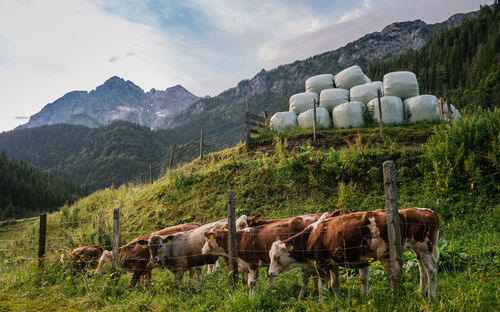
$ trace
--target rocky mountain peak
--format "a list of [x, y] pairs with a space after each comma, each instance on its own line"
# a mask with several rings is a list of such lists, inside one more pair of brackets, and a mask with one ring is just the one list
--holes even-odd
[[21, 126], [18, 128], [28, 128], [62, 123], [79, 124], [94, 127], [106, 125], [116, 120], [121, 120], [133, 122], [152, 128], [162, 124], [165, 118], [173, 117], [199, 99], [179, 84], [164, 91], [153, 89], [146, 93], [131, 81], [119, 77], [113, 76], [90, 92], [82, 91], [73, 91], [68, 93], [54, 102], [46, 105], [40, 112], [32, 116], [27, 124]]

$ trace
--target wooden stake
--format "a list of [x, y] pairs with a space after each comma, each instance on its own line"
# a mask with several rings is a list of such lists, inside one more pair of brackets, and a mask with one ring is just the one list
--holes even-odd
[[448, 95], [446, 83], [444, 86], [445, 95], [447, 104], [448, 112], [448, 118], [450, 127], [454, 126], [453, 125], [452, 120], [452, 113], [450, 99]]
[[120, 216], [120, 208], [116, 208], [114, 209], [113, 220], [113, 254], [114, 260], [112, 266], [112, 272], [116, 272], [119, 267], [119, 238]]
[[381, 99], [381, 91], [379, 88], [377, 91], [378, 102], [379, 118], [379, 120], [380, 134], [383, 135], [383, 127], [382, 116]]
[[149, 182], [151, 184], [153, 183], [152, 170], [152, 163], [150, 163], [149, 166], [149, 173], [150, 177]]
[[227, 197], [227, 202], [228, 232], [228, 268], [230, 281], [233, 287], [237, 284], [238, 280], [238, 267], [237, 258], [238, 260], [237, 249], [235, 215], [235, 203], [234, 194], [232, 190], [228, 190]]
[[45, 252], [46, 242], [46, 229], [47, 215], [45, 214], [40, 214], [39, 221], [39, 238], [38, 259], [38, 265], [40, 268], [43, 264]]
[[171, 150], [169, 161], [168, 169], [171, 169], [172, 167], [173, 157], [173, 153], [174, 145], [172, 145]]
[[313, 114], [314, 118], [313, 123], [313, 144], [316, 144], [316, 113], [316, 101], [314, 98], [313, 103]]
[[203, 128], [201, 128], [200, 135], [200, 160], [204, 159], [203, 158]]
[[389, 244], [391, 275], [390, 281], [391, 285], [391, 290], [394, 291], [398, 289], [402, 284], [402, 277], [401, 244], [400, 221], [398, 210], [397, 192], [396, 183], [395, 165], [393, 161], [385, 161], [383, 164], [383, 171], [384, 187], [387, 218], [387, 229]]

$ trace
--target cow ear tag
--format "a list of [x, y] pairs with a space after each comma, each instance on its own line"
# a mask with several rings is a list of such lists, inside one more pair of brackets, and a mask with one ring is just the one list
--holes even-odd
[[292, 251], [293, 249], [293, 245], [289, 245], [288, 248], [289, 251]]
[[257, 218], [254, 222], [256, 223], [260, 221], [260, 218]]
[[209, 242], [213, 240], [214, 238], [215, 237], [211, 236], [206, 240]]

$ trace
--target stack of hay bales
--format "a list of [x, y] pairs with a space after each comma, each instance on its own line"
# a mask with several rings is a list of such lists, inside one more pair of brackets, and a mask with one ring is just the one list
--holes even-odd
[[[292, 95], [289, 102], [289, 112], [278, 112], [271, 119], [271, 128], [278, 131], [284, 131], [297, 127], [313, 127], [313, 107], [315, 102], [317, 109], [317, 126], [325, 128], [333, 127], [341, 128], [360, 127], [365, 125], [363, 114], [367, 111], [375, 121], [379, 121], [378, 90], [381, 94], [382, 122], [389, 124], [400, 124], [406, 121], [413, 123], [423, 120], [432, 120], [440, 118], [440, 101], [433, 95], [419, 95], [419, 88], [417, 79], [414, 73], [406, 71], [391, 72], [384, 75], [383, 82], [379, 81], [372, 82], [363, 72], [361, 68], [355, 65], [343, 70], [336, 75], [326, 74], [319, 75], [308, 78], [305, 83], [306, 92]], [[461, 117], [457, 109], [452, 105], [453, 118]]]

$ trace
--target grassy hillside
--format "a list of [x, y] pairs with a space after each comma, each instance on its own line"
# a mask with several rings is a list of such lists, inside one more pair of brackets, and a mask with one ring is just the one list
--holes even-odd
[[[119, 311], [142, 310], [148, 311], [265, 310], [307, 311], [312, 310], [349, 310], [458, 311], [470, 310], [493, 311], [498, 310], [500, 220], [499, 159], [500, 109], [486, 113], [478, 112], [473, 116], [466, 116], [451, 129], [445, 124], [421, 124], [410, 127], [386, 127], [386, 137], [379, 138], [376, 129], [328, 130], [319, 133], [326, 142], [339, 142], [348, 137], [345, 144], [315, 147], [307, 144], [308, 132], [273, 137], [269, 132], [256, 137], [257, 147], [248, 155], [241, 146], [215, 153], [170, 172], [152, 185], [137, 186], [129, 185], [99, 191], [48, 216], [48, 264], [38, 269], [35, 262], [37, 227], [35, 219], [0, 224], [0, 306], [4, 310], [90, 310]], [[417, 294], [418, 269], [412, 252], [405, 254], [405, 294], [401, 297], [390, 295], [388, 281], [379, 263], [373, 263], [370, 275], [370, 296], [362, 297], [355, 271], [343, 269], [341, 281], [343, 296], [339, 301], [329, 292], [324, 303], [318, 303], [314, 293], [300, 301], [296, 300], [300, 287], [299, 273], [295, 270], [279, 276], [274, 289], [268, 290], [263, 269], [256, 300], [250, 302], [244, 285], [232, 290], [227, 286], [227, 272], [224, 267], [213, 276], [207, 276], [202, 286], [196, 282], [175, 287], [172, 274], [160, 269], [154, 271], [152, 289], [126, 288], [129, 278], [126, 274], [115, 280], [108, 276], [94, 277], [74, 273], [71, 268], [58, 265], [56, 260], [63, 249], [97, 242], [109, 248], [111, 241], [113, 207], [121, 207], [121, 238], [123, 242], [162, 227], [190, 221], [208, 222], [224, 217], [227, 189], [235, 190], [237, 215], [260, 213], [266, 218], [292, 216], [303, 213], [341, 209], [346, 212], [384, 208], [381, 164], [390, 158], [396, 162], [400, 208], [420, 206], [433, 208], [441, 217], [440, 266], [437, 297], [431, 300]], [[423, 147], [418, 144], [426, 135], [430, 138]], [[410, 144], [413, 132], [416, 144]]]

